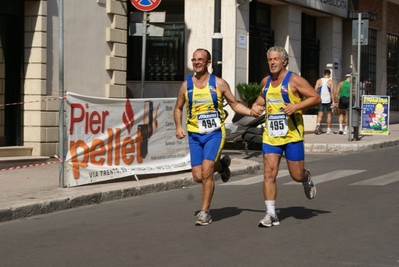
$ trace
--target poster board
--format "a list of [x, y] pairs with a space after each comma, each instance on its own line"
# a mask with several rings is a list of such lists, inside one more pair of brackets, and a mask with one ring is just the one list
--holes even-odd
[[378, 135], [389, 135], [389, 109], [390, 97], [383, 95], [362, 95], [361, 116], [361, 134]]

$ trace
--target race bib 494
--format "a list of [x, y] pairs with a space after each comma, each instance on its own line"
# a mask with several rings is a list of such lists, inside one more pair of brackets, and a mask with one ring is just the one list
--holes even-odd
[[199, 133], [203, 134], [212, 132], [221, 128], [221, 125], [219, 117], [217, 112], [211, 112], [207, 113], [202, 113], [197, 115], [197, 119], [199, 128]]

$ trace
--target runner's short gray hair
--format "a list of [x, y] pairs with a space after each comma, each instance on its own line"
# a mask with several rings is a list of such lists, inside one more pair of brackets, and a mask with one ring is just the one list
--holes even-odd
[[272, 52], [279, 52], [281, 56], [281, 58], [284, 62], [286, 60], [288, 65], [288, 54], [286, 50], [282, 47], [278, 46], [272, 46], [274, 47], [270, 47], [267, 51], [267, 57], [269, 57], [269, 53]]

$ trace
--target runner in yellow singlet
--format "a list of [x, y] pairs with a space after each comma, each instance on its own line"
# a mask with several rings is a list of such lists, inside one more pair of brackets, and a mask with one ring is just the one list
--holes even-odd
[[176, 137], [179, 139], [185, 138], [186, 132], [182, 124], [182, 114], [184, 105], [186, 105], [187, 120], [186, 122], [189, 140], [190, 156], [192, 168], [192, 174], [195, 181], [202, 184], [202, 203], [201, 210], [197, 215], [196, 225], [209, 225], [212, 221], [210, 213], [210, 206], [214, 190], [214, 186], [213, 173], [217, 171], [221, 174], [222, 182], [227, 182], [230, 177], [230, 172], [229, 167], [231, 160], [227, 154], [220, 160], [220, 156], [225, 140], [225, 131], [224, 122], [225, 116], [222, 102], [224, 97], [234, 112], [249, 116], [258, 117], [263, 112], [263, 107], [258, 107], [252, 110], [237, 101], [231, 91], [229, 86], [226, 81], [209, 73], [208, 68], [211, 63], [211, 56], [209, 51], [200, 48], [193, 53], [192, 64], [195, 74], [188, 76], [185, 82], [183, 82], [179, 90], [176, 103], [174, 110], [174, 117], [176, 129]]
[[316, 194], [316, 188], [311, 179], [310, 172], [304, 168], [304, 129], [302, 113], [303, 109], [317, 105], [321, 102], [320, 96], [306, 80], [298, 75], [287, 70], [288, 60], [288, 54], [284, 48], [276, 46], [270, 48], [267, 52], [267, 58], [271, 75], [264, 78], [261, 83], [264, 88], [252, 108], [253, 110], [257, 106], [261, 106], [265, 108], [266, 114], [265, 130], [263, 136], [263, 146], [264, 176], [263, 191], [266, 208], [266, 216], [257, 224], [261, 227], [269, 227], [279, 225], [280, 223], [275, 211], [275, 204], [277, 193], [276, 179], [282, 154], [285, 153], [288, 168], [292, 179], [303, 184], [305, 193], [308, 199], [313, 199]]
[[[186, 113], [188, 114], [186, 123], [188, 132], [205, 134], [206, 133], [210, 133], [219, 130], [222, 132], [222, 137], [226, 137], [225, 127], [224, 123], [225, 117], [225, 112], [223, 109], [223, 97], [219, 89], [214, 87], [209, 83], [202, 88], [198, 88], [194, 85], [192, 89], [192, 95], [190, 99], [188, 90], [185, 96], [186, 103], [193, 103], [190, 105], [186, 105]], [[190, 76], [191, 80], [193, 78]], [[211, 77], [214, 79], [216, 77]]]

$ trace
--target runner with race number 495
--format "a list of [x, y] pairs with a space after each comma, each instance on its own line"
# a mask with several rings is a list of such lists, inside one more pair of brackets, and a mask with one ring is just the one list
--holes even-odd
[[263, 192], [266, 206], [266, 216], [257, 224], [261, 227], [268, 227], [275, 226], [280, 224], [275, 209], [275, 204], [277, 193], [276, 179], [282, 154], [285, 153], [287, 163], [290, 175], [295, 181], [303, 184], [305, 194], [308, 199], [313, 199], [316, 194], [316, 188], [311, 179], [310, 172], [304, 168], [304, 128], [302, 110], [306, 108], [318, 105], [321, 101], [320, 96], [318, 94], [306, 80], [298, 75], [287, 70], [288, 60], [288, 54], [284, 48], [275, 46], [270, 48], [267, 52], [267, 58], [271, 75], [264, 78], [261, 83], [263, 89], [252, 108], [255, 109], [257, 106], [264, 107], [266, 111], [266, 119], [262, 141], [264, 172]]

